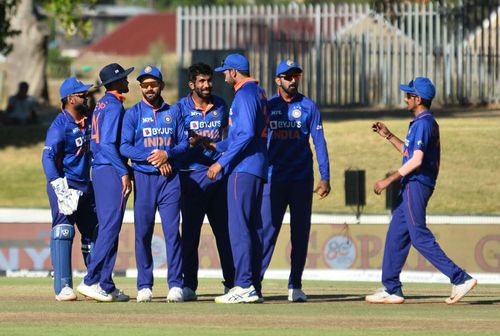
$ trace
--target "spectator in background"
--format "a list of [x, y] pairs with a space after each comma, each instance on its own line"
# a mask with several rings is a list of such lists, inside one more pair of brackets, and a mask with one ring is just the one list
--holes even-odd
[[23, 125], [35, 123], [37, 122], [36, 107], [36, 100], [32, 97], [28, 95], [29, 84], [26, 82], [19, 82], [18, 92], [14, 95], [9, 97], [6, 112], [7, 113], [5, 121], [6, 124]]

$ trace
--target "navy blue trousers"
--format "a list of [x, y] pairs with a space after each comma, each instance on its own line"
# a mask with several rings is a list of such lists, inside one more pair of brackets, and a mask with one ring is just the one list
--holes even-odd
[[264, 180], [254, 175], [240, 172], [241, 173], [232, 173], [228, 176], [227, 189], [229, 233], [234, 262], [235, 272], [235, 281], [233, 285], [247, 288], [253, 285], [260, 294], [261, 288], [261, 278], [260, 274], [262, 266], [262, 224], [260, 212]]
[[449, 278], [452, 284], [459, 284], [465, 281], [467, 274], [452, 261], [447, 256], [436, 241], [435, 237], [426, 224], [426, 208], [429, 200], [433, 192], [433, 188], [416, 181], [411, 181], [402, 186], [398, 200], [398, 204], [394, 210], [387, 234], [386, 238], [382, 269], [382, 282], [388, 293], [393, 294], [397, 292], [402, 286], [399, 277], [407, 258], [409, 251], [411, 245], [435, 267]]
[[291, 270], [288, 283], [288, 288], [302, 288], [302, 276], [306, 262], [311, 224], [312, 196], [313, 188], [313, 179], [306, 180], [279, 182], [269, 182], [264, 185], [263, 199], [261, 212], [263, 225], [263, 257], [261, 275], [262, 279], [269, 265], [272, 257], [282, 224], [284, 215], [288, 205], [290, 208], [291, 260]]
[[230, 242], [227, 216], [227, 178], [223, 178], [222, 180], [212, 181], [207, 177], [207, 169], [180, 173], [182, 194], [181, 208], [182, 218], [182, 266], [184, 278], [184, 286], [196, 291], [198, 284], [198, 278], [197, 274], [199, 266], [198, 250], [202, 225], [206, 213], [215, 238], [224, 280], [224, 285], [228, 288], [234, 287], [234, 267]]
[[127, 200], [122, 197], [122, 185], [121, 178], [112, 166], [103, 165], [92, 168], [92, 178], [95, 196], [97, 215], [99, 224], [98, 231], [98, 235], [87, 274], [84, 278], [84, 283], [89, 286], [99, 282], [101, 288], [108, 293], [115, 291], [115, 286], [112, 276], [118, 249], [119, 235], [121, 228]]
[[138, 273], [137, 284], [137, 288], [140, 290], [144, 288], [153, 288], [153, 272], [154, 266], [151, 247], [154, 228], [154, 221], [157, 208], [160, 215], [165, 240], [168, 270], [167, 282], [169, 287], [182, 287], [183, 283], [182, 275], [181, 246], [181, 241], [179, 232], [180, 214], [180, 200], [181, 194], [179, 177], [176, 173], [167, 177], [153, 174], [145, 174], [137, 171], [134, 173], [135, 181], [135, 192], [134, 209], [136, 261]]

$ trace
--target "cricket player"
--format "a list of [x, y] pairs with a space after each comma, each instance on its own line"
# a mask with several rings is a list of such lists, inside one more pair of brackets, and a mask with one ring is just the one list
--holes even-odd
[[423, 77], [417, 77], [407, 85], [401, 84], [400, 88], [406, 95], [407, 109], [414, 115], [414, 119], [410, 122], [408, 132], [404, 142], [395, 135], [381, 122], [375, 122], [372, 127], [373, 131], [389, 141], [403, 157], [402, 165], [396, 172], [384, 179], [377, 181], [374, 185], [374, 192], [378, 195], [392, 183], [400, 178], [401, 184], [401, 189], [396, 207], [393, 212], [386, 238], [382, 270], [382, 283], [385, 287], [371, 295], [366, 296], [366, 301], [371, 303], [399, 304], [404, 302], [400, 274], [407, 258], [411, 244], [440, 271], [448, 277], [453, 285], [451, 295], [445, 302], [451, 304], [458, 302], [477, 284], [477, 280], [473, 278], [446, 256], [426, 224], [426, 207], [435, 187], [440, 165], [440, 144], [439, 127], [430, 109], [432, 101], [435, 95], [435, 88], [430, 79]]
[[302, 70], [297, 63], [291, 60], [283, 60], [276, 68], [275, 79], [278, 89], [276, 94], [268, 100], [269, 121], [268, 126], [268, 152], [269, 158], [268, 181], [264, 187], [263, 201], [262, 206], [264, 254], [263, 258], [262, 277], [269, 266], [287, 206], [290, 207], [291, 255], [291, 270], [288, 283], [288, 300], [292, 302], [307, 302], [307, 297], [302, 290], [302, 275], [306, 261], [311, 222], [311, 218], [313, 187], [313, 158], [309, 141], [311, 136], [314, 143], [317, 161], [321, 177], [314, 191], [323, 200], [330, 192], [329, 158], [325, 139], [320, 112], [315, 103], [298, 91], [302, 74]]
[[261, 290], [262, 244], [262, 224], [260, 214], [263, 186], [267, 176], [266, 121], [266, 105], [267, 101], [264, 90], [258, 86], [258, 81], [249, 75], [249, 62], [242, 54], [230, 54], [225, 59], [222, 65], [214, 71], [224, 73], [226, 83], [234, 88], [235, 94], [229, 114], [229, 127], [228, 138], [219, 142], [211, 144], [214, 149], [223, 154], [216, 162], [209, 167], [207, 176], [214, 181], [223, 171], [228, 174], [227, 193], [229, 233], [235, 269], [235, 276], [234, 287], [226, 294], [215, 298], [216, 303], [246, 303], [263, 302]]
[[164, 88], [163, 76], [159, 69], [153, 66], [147, 66], [141, 70], [137, 79], [141, 88], [143, 100], [128, 109], [125, 115], [123, 122], [120, 151], [122, 155], [131, 159], [134, 172], [135, 184], [134, 216], [136, 261], [138, 273], [137, 284], [138, 291], [137, 302], [148, 302], [152, 300], [153, 278], [153, 271], [154, 267], [151, 246], [154, 227], [155, 213], [158, 208], [161, 219], [162, 227], [165, 239], [168, 271], [168, 285], [170, 289], [167, 298], [167, 302], [183, 302], [183, 290], [181, 242], [179, 231], [181, 190], [179, 177], [174, 167], [173, 161], [188, 149], [189, 145], [187, 133], [185, 131], [180, 110], [175, 106], [171, 106], [164, 102], [161, 93]]
[[199, 266], [198, 250], [202, 225], [206, 214], [215, 237], [224, 280], [223, 284], [226, 291], [234, 286], [234, 267], [229, 236], [227, 216], [227, 176], [219, 175], [219, 179], [211, 181], [207, 176], [207, 169], [222, 156], [218, 152], [205, 149], [200, 142], [206, 141], [217, 143], [227, 136], [228, 112], [227, 106], [223, 99], [211, 94], [213, 71], [209, 65], [202, 63], [197, 63], [189, 67], [189, 82], [190, 94], [180, 100], [178, 104], [183, 116], [185, 126], [191, 134], [191, 148], [184, 157], [180, 171], [182, 195], [182, 244], [184, 287], [184, 301], [192, 301], [197, 299], [196, 291], [198, 286], [198, 278], [197, 274]]
[[127, 200], [131, 190], [131, 179], [126, 160], [119, 152], [121, 128], [123, 118], [125, 111], [122, 104], [125, 99], [123, 94], [129, 92], [127, 77], [135, 68], [125, 69], [117, 63], [111, 63], [102, 68], [99, 74], [102, 86], [106, 87], [106, 93], [98, 102], [94, 111], [92, 119], [91, 148], [94, 160], [92, 166], [92, 178], [96, 202], [97, 215], [99, 223], [98, 235], [88, 272], [76, 290], [86, 296], [102, 302], [121, 301], [128, 301], [130, 297], [116, 287], [112, 278], [112, 274], [116, 259], [120, 232]]
[[76, 224], [81, 235], [81, 249], [86, 267], [90, 261], [91, 246], [95, 241], [95, 235], [97, 224], [94, 195], [90, 178], [90, 166], [91, 162], [90, 145], [91, 122], [87, 114], [87, 92], [92, 85], [86, 85], [72, 77], [65, 80], [60, 87], [60, 96], [62, 104], [62, 109], [52, 123], [48, 130], [42, 156], [42, 164], [47, 180], [47, 192], [51, 208], [52, 220], [52, 228], [50, 242], [51, 258], [54, 271], [54, 287], [56, 301], [70, 301], [78, 299], [73, 289], [71, 258], [72, 245], [75, 232], [74, 225]]

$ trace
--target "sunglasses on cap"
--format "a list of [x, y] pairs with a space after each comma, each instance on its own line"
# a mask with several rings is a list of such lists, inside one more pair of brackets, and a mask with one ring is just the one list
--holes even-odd
[[148, 82], [143, 82], [139, 84], [141, 88], [146, 89], [150, 87], [152, 88], [156, 88], [160, 86], [160, 84], [156, 81], [150, 81]]
[[288, 75], [281, 75], [278, 77], [287, 81], [291, 81], [293, 79], [297, 80], [301, 79], [302, 75], [303, 74], [292, 74]]

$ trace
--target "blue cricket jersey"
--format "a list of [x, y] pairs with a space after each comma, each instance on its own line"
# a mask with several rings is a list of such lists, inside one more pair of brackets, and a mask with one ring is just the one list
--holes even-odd
[[269, 178], [273, 181], [284, 181], [309, 179], [313, 177], [313, 158], [309, 140], [312, 135], [321, 178], [321, 180], [330, 181], [329, 158], [319, 109], [314, 102], [302, 94], [298, 94], [287, 103], [278, 92], [268, 102], [268, 113], [269, 117], [268, 130]]
[[418, 181], [428, 186], [433, 187], [435, 186], [439, 171], [440, 159], [440, 145], [439, 126], [430, 111], [425, 111], [417, 116], [410, 122], [407, 136], [404, 142], [403, 159], [403, 165], [412, 157], [415, 150], [419, 150], [423, 151], [424, 155], [422, 163], [420, 167], [401, 179], [402, 184], [412, 181]]
[[[190, 93], [189, 95], [181, 99], [177, 104], [181, 111], [185, 127], [188, 131], [193, 132], [201, 136], [209, 138], [214, 142], [220, 142], [223, 137], [224, 130], [228, 125], [228, 110], [225, 101], [220, 97], [212, 95], [212, 103], [208, 106], [206, 111], [199, 109], [194, 102]], [[182, 159], [181, 170], [197, 170], [206, 169], [220, 158], [221, 153], [207, 150], [200, 144], [184, 154]]]
[[98, 101], [93, 113], [92, 122], [91, 149], [93, 156], [93, 162], [92, 166], [109, 165], [113, 166], [120, 177], [128, 174], [127, 163], [126, 158], [120, 155], [119, 151], [122, 121], [125, 111], [122, 104], [123, 98], [121, 95], [108, 92]]
[[153, 173], [158, 174], [160, 170], [147, 161], [147, 157], [156, 149], [167, 151], [168, 161], [175, 167], [175, 161], [178, 156], [186, 151], [189, 147], [187, 132], [185, 130], [180, 110], [177, 106], [171, 106], [162, 101], [161, 106], [155, 110], [150, 104], [143, 100], [127, 110], [124, 117], [122, 126], [120, 151], [122, 155], [131, 159], [133, 169], [143, 173]]
[[90, 166], [91, 162], [90, 143], [91, 125], [90, 120], [86, 117], [78, 124], [68, 111], [62, 111], [55, 118], [48, 130], [42, 155], [42, 164], [48, 183], [62, 177], [66, 177], [70, 187], [86, 192], [90, 179]]
[[218, 152], [224, 152], [218, 161], [221, 166], [224, 167], [225, 173], [242, 172], [251, 174], [267, 180], [267, 172], [268, 162], [266, 141], [267, 125], [266, 127], [267, 101], [264, 90], [258, 86], [257, 80], [252, 78], [248, 78], [235, 86], [236, 93], [229, 114], [229, 128], [228, 137], [215, 145]]

